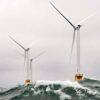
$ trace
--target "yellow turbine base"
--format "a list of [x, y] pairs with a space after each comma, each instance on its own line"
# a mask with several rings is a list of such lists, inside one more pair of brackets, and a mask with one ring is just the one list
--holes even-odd
[[74, 79], [75, 81], [79, 81], [83, 80], [83, 74], [75, 74]]
[[26, 81], [25, 79], [25, 85], [28, 85], [32, 83], [31, 80], [27, 79]]

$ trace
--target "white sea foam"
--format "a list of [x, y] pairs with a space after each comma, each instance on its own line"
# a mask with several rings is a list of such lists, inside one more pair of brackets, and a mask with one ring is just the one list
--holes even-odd
[[37, 81], [35, 85], [35, 87], [38, 87], [40, 85], [49, 85], [49, 84], [53, 85], [53, 84], [57, 85], [58, 84], [62, 86], [62, 88], [67, 87], [71, 86], [69, 87], [81, 88], [85, 88], [82, 86], [77, 82], [65, 81], [51, 81], [47, 80], [49, 81], [45, 80], [47, 81], [43, 80], [39, 80], [41, 81]]

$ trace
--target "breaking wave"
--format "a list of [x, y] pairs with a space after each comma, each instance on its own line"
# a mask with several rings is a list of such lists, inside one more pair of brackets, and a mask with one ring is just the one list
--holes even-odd
[[38, 81], [35, 83], [34, 84], [25, 86], [26, 85], [22, 85], [6, 90], [8, 89], [5, 89], [1, 91], [0, 92], [0, 100], [100, 100], [100, 81], [95, 79], [84, 78], [86, 79], [83, 80], [78, 82], [64, 81]]

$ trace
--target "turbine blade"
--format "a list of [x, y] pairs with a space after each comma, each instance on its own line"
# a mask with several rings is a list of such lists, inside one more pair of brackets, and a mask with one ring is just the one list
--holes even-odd
[[20, 56], [24, 57], [24, 55], [18, 51], [16, 51]]
[[42, 52], [36, 56], [31, 59], [32, 60], [34, 60], [46, 52], [44, 51]]
[[58, 12], [69, 24], [75, 29], [75, 27], [64, 15], [54, 6], [52, 2], [49, 3], [54, 7], [52, 8], [55, 8]]
[[84, 22], [95, 15], [97, 12], [96, 12], [92, 14], [80, 21], [77, 25], [78, 25]]
[[71, 51], [70, 60], [70, 64], [71, 62], [72, 56], [74, 44], [75, 42], [75, 36], [76, 34], [74, 29], [73, 36], [72, 44]]
[[17, 44], [23, 49], [26, 50], [25, 48], [14, 39], [9, 35], [8, 35], [11, 40], [12, 40]]
[[25, 50], [24, 61], [24, 66], [25, 68], [26, 58], [26, 52]]

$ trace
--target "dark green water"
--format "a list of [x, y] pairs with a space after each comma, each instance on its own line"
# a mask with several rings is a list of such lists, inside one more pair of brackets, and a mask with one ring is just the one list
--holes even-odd
[[39, 81], [35, 83], [33, 85], [23, 86], [25, 85], [16, 87], [6, 90], [0, 92], [0, 100], [100, 100], [100, 81], [98, 80], [90, 79], [86, 78], [82, 81], [78, 82], [62, 81]]

